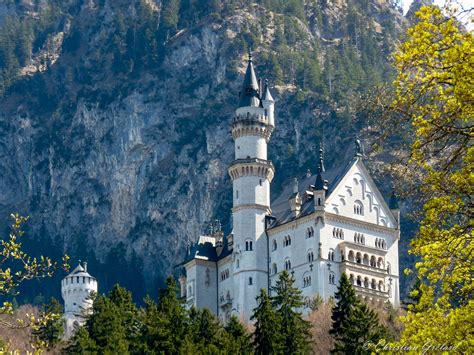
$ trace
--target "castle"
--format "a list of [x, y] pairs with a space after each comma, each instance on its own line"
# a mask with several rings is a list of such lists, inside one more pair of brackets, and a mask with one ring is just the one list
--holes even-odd
[[196, 243], [191, 246], [183, 263], [187, 274], [180, 279], [182, 296], [188, 306], [207, 307], [224, 321], [233, 314], [248, 322], [256, 305], [256, 298], [262, 288], [269, 290], [282, 270], [287, 270], [293, 275], [297, 287], [301, 289], [307, 306], [318, 293], [324, 300], [334, 295], [342, 272], [348, 275], [358, 295], [371, 302], [390, 302], [394, 307], [399, 307], [399, 278], [398, 243], [400, 236], [400, 213], [393, 193], [388, 206], [364, 165], [361, 144], [357, 141], [353, 159], [332, 169], [325, 169], [322, 149], [319, 151], [316, 175], [308, 174], [285, 188], [278, 198], [271, 202], [270, 185], [275, 173], [274, 165], [267, 158], [267, 147], [275, 126], [274, 101], [266, 81], [264, 88], [257, 80], [250, 54], [237, 109], [231, 125], [235, 149], [235, 158], [228, 170], [233, 187], [232, 229], [228, 235], [219, 230], [199, 237]]
[[92, 312], [92, 300], [89, 296], [93, 293], [97, 293], [98, 289], [98, 284], [96, 279], [87, 272], [87, 264], [85, 261], [82, 266], [79, 262], [79, 265], [61, 281], [61, 293], [65, 303], [64, 316], [63, 316], [65, 324], [64, 338], [67, 339], [71, 337], [75, 330], [77, 328], [85, 323], [86, 316]]

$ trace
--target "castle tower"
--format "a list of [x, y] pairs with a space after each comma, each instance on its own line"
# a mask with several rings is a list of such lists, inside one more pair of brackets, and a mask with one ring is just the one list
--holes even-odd
[[261, 96], [250, 53], [239, 102], [232, 124], [232, 134], [235, 144], [235, 159], [229, 168], [229, 173], [233, 183], [233, 210], [234, 266], [234, 312], [247, 321], [256, 305], [256, 297], [261, 288], [268, 288], [268, 260], [267, 239], [265, 233], [265, 216], [270, 214], [270, 184], [274, 175], [274, 166], [267, 158], [267, 146], [274, 128], [273, 99], [268, 88], [268, 83], [265, 87], [264, 94]]
[[65, 321], [65, 332], [64, 336], [66, 339], [70, 337], [78, 326], [82, 326], [85, 321], [85, 315], [89, 314], [92, 310], [92, 301], [89, 297], [92, 292], [97, 293], [98, 287], [97, 280], [87, 272], [87, 263], [84, 262], [82, 266], [80, 264], [68, 275], [61, 281], [61, 293], [65, 303], [65, 311], [64, 315]]

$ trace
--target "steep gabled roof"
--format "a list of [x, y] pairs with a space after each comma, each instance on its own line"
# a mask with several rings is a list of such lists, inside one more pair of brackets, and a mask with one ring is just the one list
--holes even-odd
[[[305, 198], [305, 191], [310, 190], [310, 186], [315, 186], [320, 178], [328, 181], [327, 197], [331, 194], [339, 183], [355, 162], [355, 157], [349, 163], [314, 174], [308, 177], [306, 175], [299, 180], [299, 193], [303, 200], [301, 211], [299, 217], [314, 213], [314, 203], [312, 199]], [[276, 200], [271, 205], [272, 214], [276, 219], [276, 223], [272, 226], [280, 225], [290, 221], [294, 218], [288, 202], [293, 193], [293, 188], [292, 184], [288, 184]]]

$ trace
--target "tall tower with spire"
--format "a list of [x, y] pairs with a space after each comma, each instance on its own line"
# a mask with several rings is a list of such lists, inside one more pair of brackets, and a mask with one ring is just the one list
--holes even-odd
[[229, 167], [229, 172], [233, 185], [233, 210], [234, 266], [233, 270], [234, 292], [234, 312], [245, 319], [249, 319], [256, 304], [256, 297], [260, 289], [268, 287], [268, 263], [267, 258], [268, 248], [265, 231], [265, 217], [271, 213], [270, 206], [270, 184], [275, 173], [273, 163], [267, 159], [267, 148], [274, 126], [274, 101], [270, 93], [267, 82], [262, 93], [259, 87], [252, 60], [250, 53], [242, 89], [239, 99], [239, 104], [232, 122], [232, 134], [235, 144], [235, 159]]

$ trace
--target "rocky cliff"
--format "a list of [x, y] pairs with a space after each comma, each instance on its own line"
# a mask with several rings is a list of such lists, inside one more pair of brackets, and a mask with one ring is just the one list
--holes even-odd
[[[16, 17], [20, 23], [32, 23], [25, 41], [34, 38], [11, 77], [3, 76], [3, 96], [0, 103], [0, 216], [5, 227], [10, 211], [31, 215], [28, 232], [34, 242], [30, 243], [37, 252], [59, 254], [65, 251], [76, 258], [89, 260], [90, 269], [102, 282], [102, 291], [119, 281], [140, 294], [152, 291], [183, 257], [188, 241], [194, 240], [210, 219], [219, 218], [225, 224], [229, 222], [232, 189], [226, 170], [233, 157], [233, 146], [229, 132], [229, 124], [236, 104], [248, 45], [252, 45], [258, 73], [269, 79], [276, 99], [276, 130], [269, 147], [270, 157], [275, 163], [277, 176], [272, 188], [275, 195], [289, 179], [316, 167], [315, 156], [319, 142], [324, 141], [328, 155], [326, 165], [342, 164], [356, 135], [362, 135], [366, 126], [363, 119], [356, 119], [354, 100], [370, 86], [391, 79], [390, 54], [406, 26], [406, 19], [386, 0], [240, 1], [170, 1], [44, 0], [30, 4], [0, 6], [1, 17], [8, 13], [9, 19], [4, 18], [0, 39], [7, 39], [13, 27], [23, 29], [19, 24], [4, 25]], [[369, 162], [387, 193], [390, 187], [380, 170], [380, 159], [373, 156]], [[40, 286], [44, 293], [54, 293], [58, 285]], [[10, 62], [0, 59], [0, 64], [7, 68]]]

